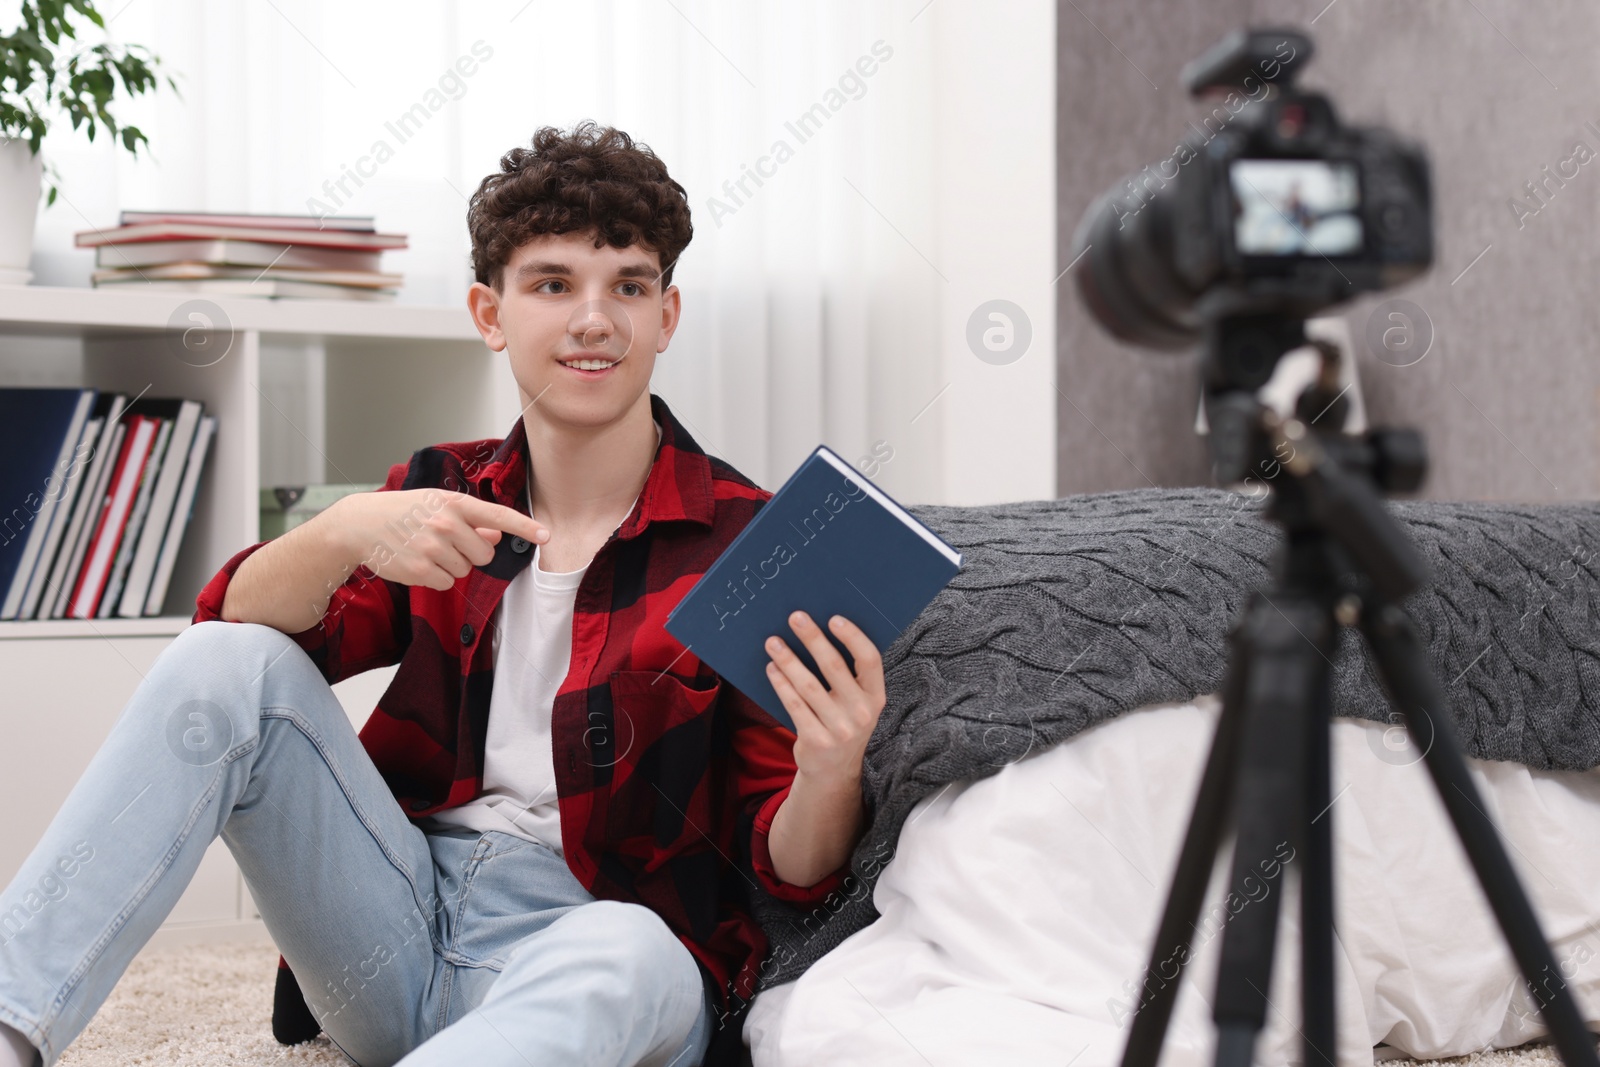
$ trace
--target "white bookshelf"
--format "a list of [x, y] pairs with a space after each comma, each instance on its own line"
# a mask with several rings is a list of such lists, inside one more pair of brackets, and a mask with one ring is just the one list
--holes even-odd
[[[505, 355], [488, 350], [462, 308], [328, 301], [249, 300], [170, 292], [148, 294], [30, 286], [0, 286], [0, 386], [81, 386], [199, 399], [219, 420], [162, 613], [141, 619], [0, 621], [0, 803], [15, 815], [0, 838], [0, 886], [9, 882], [41, 836], [157, 654], [188, 625], [198, 591], [230, 555], [259, 539], [259, 492], [262, 485], [383, 481], [390, 466], [431, 442], [501, 436], [519, 409]], [[226, 847], [218, 840], [157, 941], [217, 939], [260, 928], [254, 909]], [[393, 672], [370, 672], [335, 688], [358, 727]], [[197, 357], [181, 341], [183, 330], [215, 347], [221, 358]], [[203, 321], [185, 319], [191, 310], [208, 317]]]
[[[485, 347], [463, 308], [346, 302], [257, 300], [0, 285], [0, 385], [82, 386], [200, 399], [219, 421], [163, 612], [187, 620], [200, 587], [232, 552], [257, 540], [260, 486], [328, 481], [378, 482], [414, 449], [441, 440], [500, 435], [516, 413], [515, 394], [503, 356]], [[152, 620], [105, 619], [90, 626], [24, 622], [0, 623], [0, 640], [151, 632]], [[208, 366], [182, 343], [186, 331], [225, 354]], [[216, 330], [204, 331], [190, 313], [204, 315]]]
[[174, 636], [189, 624], [190, 616], [173, 614], [133, 619], [61, 619], [0, 622], [0, 641], [19, 639], [52, 639], [117, 636]]

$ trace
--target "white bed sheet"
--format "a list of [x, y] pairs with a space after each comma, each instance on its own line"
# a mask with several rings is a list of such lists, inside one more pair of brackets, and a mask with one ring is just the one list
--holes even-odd
[[[1109, 1067], [1121, 1058], [1133, 986], [1143, 971], [1216, 719], [1218, 703], [1210, 697], [1128, 713], [976, 782], [953, 784], [923, 800], [912, 813], [873, 894], [881, 919], [842, 943], [799, 978], [757, 996], [744, 1029], [756, 1067], [905, 1063], [925, 1067], [1016, 1064]], [[1520, 1045], [1544, 1031], [1424, 768], [1399, 733], [1378, 724], [1339, 719], [1333, 728], [1337, 995], [1341, 1067], [1368, 1067], [1380, 1041], [1421, 1058]], [[1469, 763], [1592, 1029], [1600, 1024], [1600, 773], [1534, 771], [1515, 763]], [[1206, 915], [1221, 915], [1224, 872], [1219, 863], [1163, 1052], [1162, 1067], [1195, 1067], [1211, 1058], [1212, 1030], [1208, 1003], [1220, 941]], [[1284, 898], [1268, 1025], [1257, 1047], [1258, 1064], [1299, 1062], [1298, 904], [1292, 881]]]

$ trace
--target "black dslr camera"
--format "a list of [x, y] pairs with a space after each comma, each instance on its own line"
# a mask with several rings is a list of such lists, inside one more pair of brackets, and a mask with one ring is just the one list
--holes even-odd
[[1082, 297], [1100, 323], [1118, 339], [1157, 349], [1183, 349], [1200, 339], [1207, 325], [1224, 317], [1273, 315], [1302, 320], [1359, 294], [1396, 285], [1422, 272], [1432, 260], [1431, 196], [1428, 164], [1420, 147], [1402, 141], [1387, 129], [1342, 126], [1327, 97], [1295, 88], [1294, 81], [1314, 52], [1310, 38], [1294, 30], [1258, 29], [1237, 31], [1183, 69], [1190, 95], [1215, 104], [1166, 158], [1131, 175], [1100, 197], [1086, 212], [1074, 238], [1072, 257], [1087, 256], [1076, 278]]

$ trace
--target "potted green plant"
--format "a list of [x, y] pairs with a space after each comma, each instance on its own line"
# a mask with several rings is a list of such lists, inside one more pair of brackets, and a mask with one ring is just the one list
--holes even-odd
[[158, 77], [159, 59], [138, 44], [117, 48], [107, 43], [80, 45], [76, 23], [81, 17], [103, 30], [106, 24], [91, 0], [21, 0], [21, 27], [0, 38], [0, 199], [0, 284], [25, 284], [33, 277], [29, 268], [34, 227], [44, 174], [51, 176], [47, 205], [57, 199], [59, 174], [39, 157], [40, 145], [53, 117], [65, 113], [75, 130], [83, 126], [91, 142], [101, 128], [137, 158], [139, 145], [149, 145], [145, 134], [135, 126], [119, 123], [110, 110], [117, 95], [131, 97], [154, 90], [162, 79], [176, 92], [172, 77]]

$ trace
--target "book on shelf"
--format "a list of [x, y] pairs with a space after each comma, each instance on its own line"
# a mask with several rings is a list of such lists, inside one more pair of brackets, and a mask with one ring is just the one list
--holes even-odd
[[336, 230], [371, 233], [375, 232], [374, 218], [370, 216], [338, 216], [292, 215], [204, 212], [167, 212], [122, 210], [119, 215], [119, 224], [123, 226], [158, 223], [204, 224], [223, 226], [268, 226], [287, 229]]
[[406, 235], [333, 229], [312, 229], [274, 226], [256, 221], [249, 225], [224, 225], [190, 222], [151, 222], [76, 232], [74, 240], [77, 247], [92, 247], [153, 241], [227, 239], [309, 245], [315, 247], [371, 251], [404, 249], [408, 243]]
[[127, 431], [115, 464], [107, 496], [101, 504], [84, 562], [77, 576], [66, 617], [80, 619], [92, 618], [110, 573], [117, 544], [132, 507], [146, 461], [156, 436], [160, 420], [140, 415], [124, 415]]
[[130, 617], [159, 613], [193, 507], [200, 476], [216, 423], [199, 401], [176, 397], [146, 397], [90, 388], [0, 387], [0, 444], [10, 462], [0, 470], [0, 499], [8, 509], [0, 518], [0, 614], [6, 620]]
[[100, 393], [96, 400], [95, 415], [103, 420], [95, 450], [81, 490], [74, 504], [72, 517], [46, 582], [46, 597], [37, 614], [29, 617], [62, 619], [71, 585], [71, 577], [75, 575], [84, 555], [99, 501], [103, 499], [112, 469], [112, 458], [117, 454], [125, 429], [119, 417], [129, 401], [125, 393]]
[[172, 420], [156, 417], [156, 434], [139, 479], [139, 486], [127, 519], [118, 537], [114, 559], [106, 581], [106, 588], [98, 603], [96, 613], [97, 617], [106, 618], [120, 594], [132, 556], [132, 547], [142, 529], [159, 467], [172, 431]]
[[[162, 456], [142, 523], [137, 524], [137, 540], [128, 556], [126, 583], [117, 602], [116, 614], [123, 617], [137, 617], [143, 613], [144, 604], [184, 473], [184, 463], [188, 456], [202, 416], [202, 403], [180, 397], [136, 401], [134, 405], [145, 404], [147, 413], [155, 413], [170, 425], [171, 433], [163, 448], [157, 447]], [[111, 614], [109, 607], [103, 614]]]
[[[87, 481], [88, 469], [103, 417], [92, 409], [74, 450], [71, 463], [65, 471], [60, 494], [54, 505], [46, 530], [43, 544], [25, 588], [20, 608], [12, 618], [32, 618], [44, 593], [49, 571], [48, 562], [54, 558], [64, 537], [82, 490]], [[39, 521], [45, 522], [42, 514]]]
[[175, 560], [190, 519], [199, 479], [210, 442], [214, 435], [217, 421], [215, 415], [202, 415], [184, 467], [184, 474], [162, 543], [156, 566], [142, 610], [143, 615], [159, 615], [164, 602]]
[[406, 235], [377, 232], [370, 218], [324, 219], [309, 215], [123, 211], [119, 227], [81, 231], [74, 236], [78, 247], [95, 247], [97, 268], [90, 277], [93, 287], [127, 290], [178, 291], [237, 297], [377, 301], [392, 301], [402, 277], [378, 270], [381, 252], [408, 247]]
[[853, 671], [853, 655], [827, 625], [831, 615], [844, 615], [882, 650], [887, 649], [961, 569], [961, 555], [828, 447], [819, 445], [748, 523], [667, 616], [664, 627], [692, 653], [792, 732], [796, 726], [766, 674], [766, 639], [777, 634], [826, 686], [823, 673], [787, 621], [795, 610], [807, 612]]
[[121, 281], [198, 280], [208, 279], [283, 280], [374, 288], [398, 288], [403, 282], [404, 275], [370, 270], [321, 270], [277, 267], [245, 267], [184, 261], [136, 268], [132, 267], [97, 269], [91, 273], [91, 280], [97, 285]]
[[221, 239], [213, 240], [156, 241], [122, 245], [102, 245], [96, 249], [96, 266], [103, 269], [121, 269], [191, 263], [242, 267], [345, 271], [368, 273], [378, 272], [381, 253], [298, 246], [284, 243]]
[[0, 619], [18, 618], [27, 589], [67, 490], [76, 486], [83, 464], [77, 451], [91, 415], [95, 394], [93, 389], [37, 387], [0, 389], [0, 444], [8, 461], [0, 467], [0, 606]]
[[280, 297], [377, 302], [394, 301], [395, 290], [351, 285], [269, 279], [254, 281], [242, 278], [234, 279], [159, 280], [134, 277], [96, 283], [96, 288], [147, 291], [173, 291], [194, 292], [214, 295], [265, 298]]

